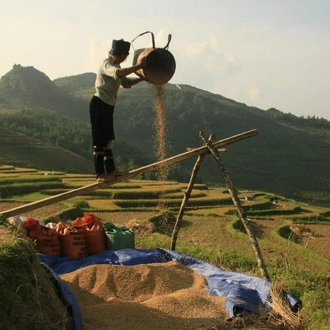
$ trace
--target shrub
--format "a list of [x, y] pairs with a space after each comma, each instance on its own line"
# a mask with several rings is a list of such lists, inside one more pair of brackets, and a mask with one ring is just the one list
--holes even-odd
[[173, 228], [176, 221], [176, 216], [171, 212], [167, 210], [163, 211], [159, 214], [155, 216], [148, 219], [149, 221], [155, 225], [155, 230], [160, 233], [166, 235], [171, 235], [172, 233]]

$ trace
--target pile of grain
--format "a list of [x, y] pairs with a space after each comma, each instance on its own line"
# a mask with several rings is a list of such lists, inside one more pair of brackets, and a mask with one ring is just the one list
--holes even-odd
[[83, 329], [132, 329], [136, 330], [179, 329], [225, 329], [224, 322], [226, 315], [223, 297], [211, 297], [204, 287], [205, 281], [203, 277], [188, 267], [176, 262], [145, 264], [133, 266], [111, 265], [93, 265], [60, 276], [68, 285], [75, 295], [81, 310]]

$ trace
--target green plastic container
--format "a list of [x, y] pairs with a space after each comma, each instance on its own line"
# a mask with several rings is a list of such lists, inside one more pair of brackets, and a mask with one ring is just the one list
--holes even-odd
[[113, 224], [109, 222], [105, 222], [107, 223], [104, 223], [105, 232], [107, 239], [107, 249], [110, 250], [118, 250], [128, 248], [135, 248], [134, 231], [124, 226], [122, 226], [118, 227]]

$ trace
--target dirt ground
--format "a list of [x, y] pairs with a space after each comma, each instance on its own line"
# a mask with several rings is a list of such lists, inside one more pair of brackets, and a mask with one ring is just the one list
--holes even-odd
[[0, 227], [0, 244], [7, 243], [5, 242], [10, 242], [10, 241], [12, 238], [13, 234], [13, 230], [5, 227]]
[[[31, 211], [27, 212], [23, 212], [25, 213], [20, 215], [27, 217], [32, 217], [38, 219], [39, 219], [50, 214], [55, 214], [67, 208], [68, 207], [64, 205], [59, 203], [55, 203], [55, 204], [50, 205]], [[25, 204], [26, 203], [12, 202], [0, 202], [0, 211], [5, 211], [10, 210]]]

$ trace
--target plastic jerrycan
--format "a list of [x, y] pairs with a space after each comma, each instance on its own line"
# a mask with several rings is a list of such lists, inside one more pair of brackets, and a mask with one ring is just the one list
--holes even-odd
[[104, 223], [104, 227], [107, 240], [107, 246], [108, 250], [118, 250], [126, 248], [134, 248], [135, 246], [134, 232], [130, 229], [124, 226], [122, 226], [118, 227], [113, 224], [109, 222], [105, 222], [107, 223]]

